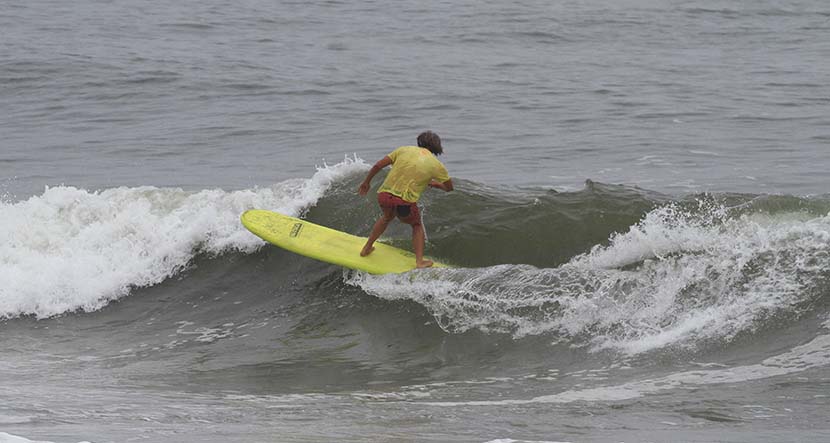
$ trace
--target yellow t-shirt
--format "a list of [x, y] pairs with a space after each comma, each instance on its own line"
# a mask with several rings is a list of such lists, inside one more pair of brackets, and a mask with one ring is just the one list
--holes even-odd
[[428, 149], [414, 146], [402, 146], [387, 155], [392, 161], [392, 169], [379, 189], [377, 193], [388, 192], [408, 202], [417, 202], [421, 194], [433, 178], [442, 184], [450, 179], [445, 167]]

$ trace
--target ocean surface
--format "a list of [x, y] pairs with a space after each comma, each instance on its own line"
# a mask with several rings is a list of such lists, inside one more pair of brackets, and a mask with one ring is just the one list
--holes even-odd
[[[420, 1], [108, 0], [7, 0], [0, 7], [0, 442], [493, 442], [830, 442], [830, 3], [822, 0]], [[427, 128], [441, 134], [455, 192], [427, 191], [421, 202], [428, 236], [427, 253], [455, 266], [380, 277], [349, 271], [267, 245], [240, 226], [239, 215], [251, 207], [273, 210], [366, 236], [379, 212], [373, 199], [355, 193], [371, 164]], [[396, 222], [381, 241], [409, 249], [409, 229]]]

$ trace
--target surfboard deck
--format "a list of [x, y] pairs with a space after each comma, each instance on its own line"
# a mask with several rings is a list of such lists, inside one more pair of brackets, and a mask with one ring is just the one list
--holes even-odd
[[[416, 269], [414, 253], [375, 241], [375, 249], [368, 257], [363, 257], [359, 254], [367, 239], [271, 211], [254, 209], [246, 211], [241, 217], [242, 224], [251, 232], [270, 243], [292, 252], [318, 260], [373, 274], [401, 273]], [[447, 265], [435, 262], [433, 267], [447, 267]]]

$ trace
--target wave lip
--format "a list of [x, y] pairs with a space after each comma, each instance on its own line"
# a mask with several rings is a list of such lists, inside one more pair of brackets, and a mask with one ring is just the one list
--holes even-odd
[[132, 288], [155, 285], [182, 271], [198, 253], [217, 254], [235, 250], [250, 253], [265, 243], [248, 232], [239, 224], [239, 214], [251, 208], [268, 208], [297, 217], [320, 198], [333, 183], [367, 168], [361, 159], [347, 159], [337, 165], [321, 167], [310, 179], [292, 179], [267, 187], [229, 192], [217, 189], [194, 192], [150, 186], [89, 191], [68, 186], [46, 188], [43, 194], [18, 203], [0, 203], [0, 231], [4, 237], [0, 247], [0, 318], [13, 318], [24, 314], [43, 318], [77, 310], [94, 311], [129, 293]]

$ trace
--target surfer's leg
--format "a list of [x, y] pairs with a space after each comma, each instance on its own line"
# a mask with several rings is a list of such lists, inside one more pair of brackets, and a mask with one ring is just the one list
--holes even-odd
[[422, 224], [419, 223], [412, 226], [412, 239], [413, 247], [416, 257], [416, 266], [419, 268], [429, 267], [433, 265], [432, 261], [423, 259], [425, 240], [425, 234]]
[[367, 242], [359, 254], [364, 257], [370, 254], [374, 249], [373, 243], [380, 237], [388, 226], [388, 225], [394, 217], [394, 211], [384, 208], [384, 213], [376, 222], [369, 237]]

